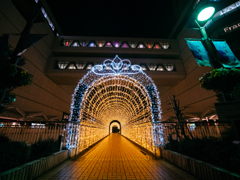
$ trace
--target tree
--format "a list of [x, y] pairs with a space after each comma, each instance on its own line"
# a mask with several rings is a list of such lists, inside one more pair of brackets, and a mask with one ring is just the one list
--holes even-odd
[[26, 59], [21, 56], [17, 56], [17, 59], [16, 64], [12, 64], [12, 55], [14, 51], [9, 48], [8, 49], [7, 51], [1, 51], [0, 54], [0, 91], [1, 97], [4, 96], [2, 102], [0, 106], [0, 111], [1, 113], [4, 109], [3, 105], [6, 104], [11, 104], [12, 101], [15, 101], [15, 96], [12, 92], [15, 88], [28, 85], [32, 83], [32, 78], [33, 76], [27, 72], [28, 71], [19, 67], [25, 65], [25, 60]]

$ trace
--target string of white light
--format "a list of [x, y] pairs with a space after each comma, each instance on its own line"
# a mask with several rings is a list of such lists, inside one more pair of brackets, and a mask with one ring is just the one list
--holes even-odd
[[[87, 124], [92, 126], [85, 127], [84, 130], [93, 133], [100, 127], [102, 134], [97, 136], [100, 138], [108, 134], [109, 124], [112, 120], [117, 120], [121, 122], [123, 131], [122, 131], [125, 136], [130, 137], [140, 145], [148, 147], [149, 150], [153, 151], [153, 146], [164, 144], [162, 134], [163, 129], [161, 124], [155, 124], [161, 120], [161, 112], [159, 94], [155, 85], [151, 78], [145, 74], [140, 66], [131, 64], [130, 60], [122, 60], [117, 56], [112, 60], [106, 60], [103, 65], [96, 65], [80, 80], [74, 92], [71, 108], [71, 114], [70, 116], [72, 121], [79, 121], [82, 126]], [[85, 146], [91, 145], [90, 141], [86, 139], [85, 135], [85, 141], [82, 137], [83, 142], [89, 144]], [[80, 133], [86, 133], [80, 130]]]

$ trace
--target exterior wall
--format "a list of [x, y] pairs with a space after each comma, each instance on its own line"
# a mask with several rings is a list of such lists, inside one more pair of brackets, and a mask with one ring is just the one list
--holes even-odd
[[[59, 116], [61, 120], [62, 112], [69, 112], [70, 108], [71, 98], [72, 92], [73, 94], [74, 87], [70, 86], [60, 86], [55, 83], [49, 78], [44, 74], [45, 66], [48, 58], [51, 52], [51, 47], [54, 35], [47, 23], [37, 23], [32, 27], [31, 33], [48, 34], [48, 35], [39, 41], [33, 46], [29, 48], [23, 55], [27, 59], [26, 64], [23, 68], [27, 69], [29, 73], [34, 74], [33, 83], [29, 86], [17, 88], [17, 89], [13, 91], [17, 96], [16, 102], [13, 102], [25, 111], [42, 111], [48, 116]], [[0, 36], [4, 33], [14, 33], [19, 34], [23, 29], [26, 23], [25, 19], [21, 15], [10, 0], [2, 0], [0, 3]], [[9, 46], [15, 47], [18, 41], [19, 36], [11, 35], [9, 41]]]
[[182, 31], [177, 38], [179, 44], [180, 54], [180, 59], [182, 59], [185, 69], [186, 74], [186, 78], [182, 80], [178, 83], [172, 86], [167, 90], [160, 92], [160, 97], [162, 104], [162, 120], [167, 120], [171, 116], [175, 116], [172, 109], [170, 104], [169, 106], [169, 100], [167, 96], [176, 95], [176, 99], [180, 101], [180, 107], [184, 108], [183, 107], [188, 105], [191, 106], [182, 112], [189, 113], [200, 114], [209, 106], [213, 107], [216, 100], [215, 92], [206, 90], [200, 87], [199, 78], [203, 76], [207, 72], [211, 71], [211, 67], [199, 67], [192, 54], [184, 38], [200, 38], [200, 35], [198, 31], [190, 29], [185, 28]]

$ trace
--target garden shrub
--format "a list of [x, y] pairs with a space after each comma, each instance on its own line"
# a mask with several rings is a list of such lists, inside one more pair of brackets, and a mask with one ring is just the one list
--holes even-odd
[[51, 139], [43, 140], [40, 138], [36, 143], [31, 145], [31, 152], [30, 156], [31, 160], [39, 159], [39, 158], [48, 156], [58, 151], [59, 151], [59, 142], [54, 140], [55, 139]]
[[10, 169], [14, 168], [30, 161], [34, 160], [51, 155], [55, 152], [59, 151], [59, 142], [52, 139], [43, 140], [40, 138], [38, 142], [29, 146], [24, 142], [11, 141], [8, 137], [4, 135], [0, 135], [0, 172], [6, 171]]
[[[229, 170], [232, 171], [239, 173], [240, 167], [240, 144], [233, 144], [234, 137], [231, 131], [230, 131], [223, 134], [221, 139], [214, 138], [212, 137], [200, 139], [196, 138], [192, 139], [184, 139], [177, 143], [172, 150], [184, 155], [203, 161]], [[170, 149], [169, 146], [170, 148], [170, 143], [165, 146], [165, 149]]]
[[17, 142], [9, 140], [9, 138], [4, 135], [0, 135], [0, 172], [2, 172], [7, 170], [21, 165], [29, 161], [30, 149], [30, 147], [24, 142]]

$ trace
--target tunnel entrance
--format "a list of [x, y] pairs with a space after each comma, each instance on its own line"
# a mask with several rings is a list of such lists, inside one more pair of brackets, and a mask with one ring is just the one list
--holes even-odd
[[117, 131], [120, 135], [121, 133], [121, 124], [118, 120], [114, 120], [110, 122], [109, 127], [109, 135], [110, 133], [115, 133], [115, 131], [113, 132], [113, 128], [113, 127], [117, 127], [115, 128], [114, 129], [117, 129]]
[[112, 133], [118, 133], [119, 131], [118, 127], [115, 125], [113, 126], [112, 127]]
[[143, 72], [140, 66], [131, 64], [130, 60], [122, 60], [117, 56], [112, 60], [108, 60], [104, 61], [103, 65], [96, 65], [80, 80], [73, 96], [72, 110], [70, 116], [72, 121], [76, 121], [79, 122], [79, 138], [75, 144], [78, 148], [78, 151], [82, 151], [99, 140], [116, 131], [115, 124], [122, 135], [128, 138], [149, 150], [153, 152], [155, 150], [155, 146], [161, 143], [161, 127], [157, 123], [161, 118], [161, 113], [159, 96], [155, 85], [151, 79]]

